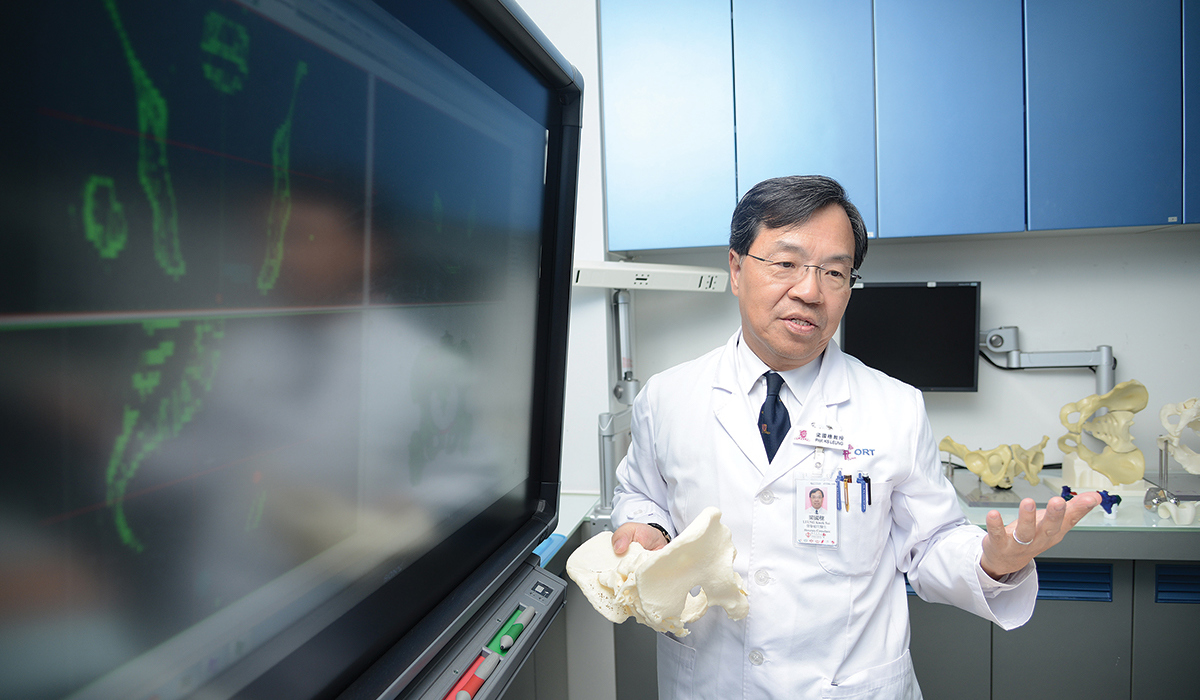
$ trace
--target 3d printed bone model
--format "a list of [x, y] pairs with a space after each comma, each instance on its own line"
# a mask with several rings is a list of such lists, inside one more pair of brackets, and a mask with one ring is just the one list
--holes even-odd
[[1171, 518], [1177, 525], [1190, 525], [1195, 519], [1197, 510], [1200, 506], [1194, 494], [1189, 496], [1173, 493], [1168, 487], [1169, 457], [1173, 459], [1191, 474], [1200, 474], [1200, 456], [1183, 441], [1185, 430], [1190, 428], [1193, 440], [1200, 432], [1200, 400], [1194, 397], [1183, 402], [1163, 405], [1159, 417], [1166, 434], [1157, 436], [1157, 441], [1160, 453], [1159, 474], [1155, 487], [1146, 493], [1144, 503], [1145, 509], [1156, 512], [1161, 519]]
[[1158, 515], [1161, 519], [1171, 518], [1177, 525], [1190, 525], [1195, 519], [1197, 507], [1197, 501], [1170, 501], [1158, 504], [1155, 508]]
[[572, 553], [566, 564], [566, 571], [595, 609], [612, 622], [620, 623], [632, 616], [640, 623], [660, 632], [670, 632], [680, 637], [690, 634], [685, 625], [699, 619], [710, 607], [721, 606], [732, 620], [743, 620], [749, 612], [749, 601], [740, 576], [732, 569], [736, 553], [729, 528], [720, 522], [721, 511], [709, 506], [686, 528], [660, 550], [647, 551], [637, 542], [631, 543], [627, 552], [619, 557], [612, 550], [612, 532], [601, 532], [585, 542]]
[[1200, 400], [1192, 398], [1183, 402], [1164, 405], [1160, 412], [1160, 420], [1166, 433], [1160, 440], [1160, 444], [1164, 445], [1170, 455], [1189, 473], [1200, 474], [1200, 456], [1181, 440], [1186, 427], [1200, 435]]
[[[1134, 446], [1130, 428], [1133, 424], [1133, 415], [1147, 406], [1149, 396], [1145, 386], [1134, 379], [1119, 384], [1102, 396], [1094, 394], [1074, 403], [1063, 406], [1060, 412], [1060, 421], [1069, 432], [1058, 439], [1058, 448], [1066, 455], [1073, 453], [1093, 470], [1106, 478], [1114, 485], [1136, 483], [1144, 477], [1145, 459], [1143, 453]], [[1083, 444], [1082, 435], [1085, 431], [1107, 444], [1100, 453], [1096, 453]], [[1064, 459], [1064, 478], [1076, 488], [1104, 488], [1103, 484], [1080, 483], [1084, 478], [1071, 479], [1068, 474], [1067, 461]], [[1108, 409], [1107, 413], [1094, 417], [1101, 408]], [[1076, 421], [1069, 420], [1072, 415], [1078, 415]]]
[[1044, 463], [1044, 449], [1049, 440], [1049, 436], [1044, 436], [1042, 441], [1036, 445], [1027, 449], [1016, 444], [999, 446], [990, 450], [971, 450], [947, 436], [940, 441], [939, 449], [958, 456], [969, 470], [979, 476], [984, 483], [995, 488], [1012, 488], [1014, 478], [1022, 473], [1030, 484], [1037, 485], [1040, 480], [1038, 476]]

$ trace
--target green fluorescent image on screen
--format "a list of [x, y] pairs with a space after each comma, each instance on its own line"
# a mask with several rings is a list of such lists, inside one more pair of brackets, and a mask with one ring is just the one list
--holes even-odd
[[[547, 302], [570, 252], [570, 230], [559, 225], [560, 183], [562, 130], [554, 90], [469, 4], [192, 0], [176, 2], [50, 0], [30, 5], [4, 29], [11, 84], [6, 91], [0, 250], [0, 558], [0, 698], [327, 697], [399, 641], [537, 513], [545, 478], [543, 425], [557, 431], [566, 312]], [[310, 673], [302, 688], [277, 682], [298, 666]]]

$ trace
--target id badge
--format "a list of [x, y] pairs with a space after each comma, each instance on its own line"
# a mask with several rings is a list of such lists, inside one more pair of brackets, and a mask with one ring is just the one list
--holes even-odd
[[795, 519], [796, 526], [795, 541], [798, 546], [804, 545], [834, 548], [838, 547], [838, 517], [835, 506], [837, 484], [835, 480], [817, 477], [803, 476], [798, 473], [796, 478]]

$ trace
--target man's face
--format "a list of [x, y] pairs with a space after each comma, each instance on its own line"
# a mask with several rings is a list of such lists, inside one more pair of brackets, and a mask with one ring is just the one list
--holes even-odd
[[[769, 265], [748, 256], [740, 257], [730, 250], [731, 291], [738, 299], [744, 339], [759, 358], [775, 371], [787, 371], [809, 363], [823, 352], [838, 326], [850, 296], [849, 288], [831, 292], [820, 285], [818, 271], [810, 269], [794, 283], [780, 282], [771, 275]], [[854, 258], [854, 239], [849, 219], [841, 206], [830, 204], [817, 211], [805, 224], [781, 229], [762, 228], [748, 250], [750, 254], [769, 260], [790, 259], [806, 264], [822, 265], [838, 262], [852, 267]]]
[[819, 491], [814, 491], [810, 496], [811, 503], [814, 509], [818, 509], [822, 507], [823, 503], [823, 492]]

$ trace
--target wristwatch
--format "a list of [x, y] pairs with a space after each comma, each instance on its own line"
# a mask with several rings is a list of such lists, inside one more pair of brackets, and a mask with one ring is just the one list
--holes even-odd
[[656, 523], [645, 523], [649, 526], [657, 530], [662, 534], [668, 544], [670, 542], [672, 538], [663, 526]]

